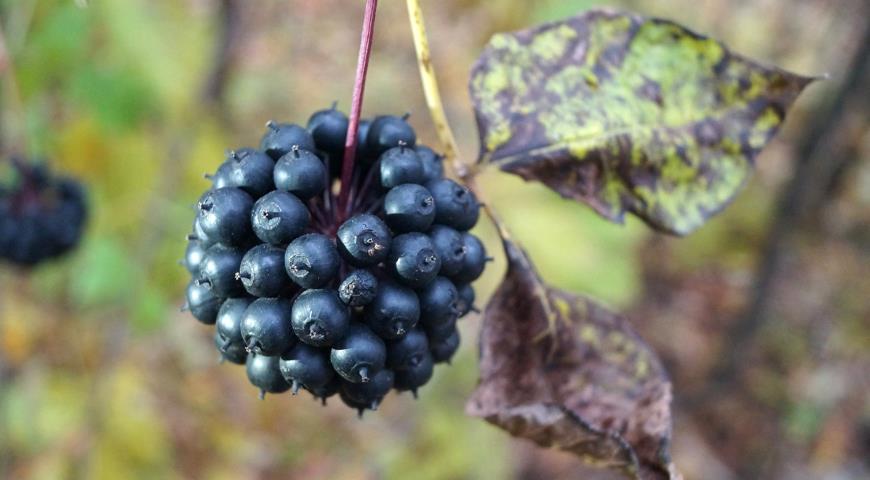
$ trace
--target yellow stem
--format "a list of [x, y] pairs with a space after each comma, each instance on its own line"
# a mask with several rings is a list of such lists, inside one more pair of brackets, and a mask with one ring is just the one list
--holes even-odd
[[435, 127], [446, 158], [451, 161], [456, 174], [462, 179], [466, 179], [469, 174], [469, 168], [460, 158], [456, 140], [445, 113], [436, 76], [432, 63], [428, 39], [421, 7], [419, 0], [407, 0], [407, 8], [416, 51], [423, 89], [430, 115]]

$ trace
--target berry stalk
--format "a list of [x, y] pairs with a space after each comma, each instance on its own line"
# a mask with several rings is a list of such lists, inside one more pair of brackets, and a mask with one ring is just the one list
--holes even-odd
[[357, 146], [357, 132], [361, 113], [368, 67], [371, 54], [374, 32], [374, 28], [377, 6], [377, 0], [366, 0], [362, 33], [355, 81], [354, 86], [343, 160], [342, 164], [341, 183], [337, 211], [342, 212], [346, 211], [353, 173]]

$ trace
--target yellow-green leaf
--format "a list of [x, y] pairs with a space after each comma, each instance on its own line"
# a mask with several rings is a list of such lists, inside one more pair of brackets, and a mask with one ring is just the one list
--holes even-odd
[[611, 221], [622, 222], [625, 212], [634, 213], [655, 229], [678, 235], [688, 234], [726, 206], [751, 174], [754, 158], [778, 130], [789, 107], [811, 78], [764, 66], [732, 52], [722, 44], [669, 21], [608, 10], [594, 10], [579, 16], [531, 29], [494, 36], [473, 69], [470, 86], [482, 142], [480, 162], [496, 164], [503, 170], [546, 184], [564, 196], [585, 202]]

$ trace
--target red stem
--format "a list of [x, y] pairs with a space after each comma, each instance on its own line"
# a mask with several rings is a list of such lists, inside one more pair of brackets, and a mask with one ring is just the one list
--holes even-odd
[[357, 146], [357, 133], [362, 107], [366, 78], [371, 52], [377, 5], [377, 0], [366, 0], [363, 26], [355, 81], [354, 85], [350, 115], [342, 167], [341, 182], [337, 212], [345, 212], [348, 203]]

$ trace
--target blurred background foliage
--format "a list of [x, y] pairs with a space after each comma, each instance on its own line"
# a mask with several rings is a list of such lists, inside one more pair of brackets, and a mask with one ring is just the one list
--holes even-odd
[[[335, 101], [348, 108], [363, 3], [338, 0], [90, 0], [0, 0], [0, 18], [19, 91], [3, 80], [0, 115], [4, 155], [22, 150], [88, 182], [93, 215], [86, 239], [77, 253], [28, 273], [0, 265], [0, 479], [98, 478], [527, 479], [613, 478], [611, 474], [588, 470], [566, 455], [538, 450], [464, 414], [462, 405], [476, 383], [476, 317], [463, 323], [464, 344], [452, 368], [441, 368], [416, 403], [408, 395], [388, 398], [382, 409], [361, 421], [335, 400], [326, 409], [305, 395], [258, 398], [240, 368], [218, 364], [208, 331], [179, 310], [186, 274], [178, 264], [193, 215], [191, 206], [207, 186], [201, 174], [215, 170], [226, 148], [256, 144], [268, 119], [304, 122], [310, 113]], [[676, 394], [673, 456], [688, 478], [858, 479], [870, 477], [870, 357], [870, 187], [867, 54], [870, 8], [863, 0], [543, 0], [446, 0], [424, 2], [438, 73], [463, 152], [470, 158], [478, 149], [466, 84], [471, 64], [491, 34], [605, 5], [671, 18], [722, 40], [740, 52], [803, 74], [830, 74], [830, 79], [812, 86], [796, 105], [783, 131], [758, 160], [758, 173], [732, 207], [688, 239], [664, 238], [631, 219], [625, 226], [607, 224], [581, 205], [565, 201], [542, 187], [494, 172], [483, 174], [482, 186], [553, 285], [593, 295], [612, 307], [629, 312], [636, 327], [661, 354], [672, 375]], [[382, 2], [365, 108], [367, 114], [409, 112], [425, 143], [436, 141], [422, 98], [403, 2]], [[505, 263], [500, 255], [478, 285], [480, 307], [500, 280]], [[490, 224], [477, 227], [493, 252], [501, 253]]]

